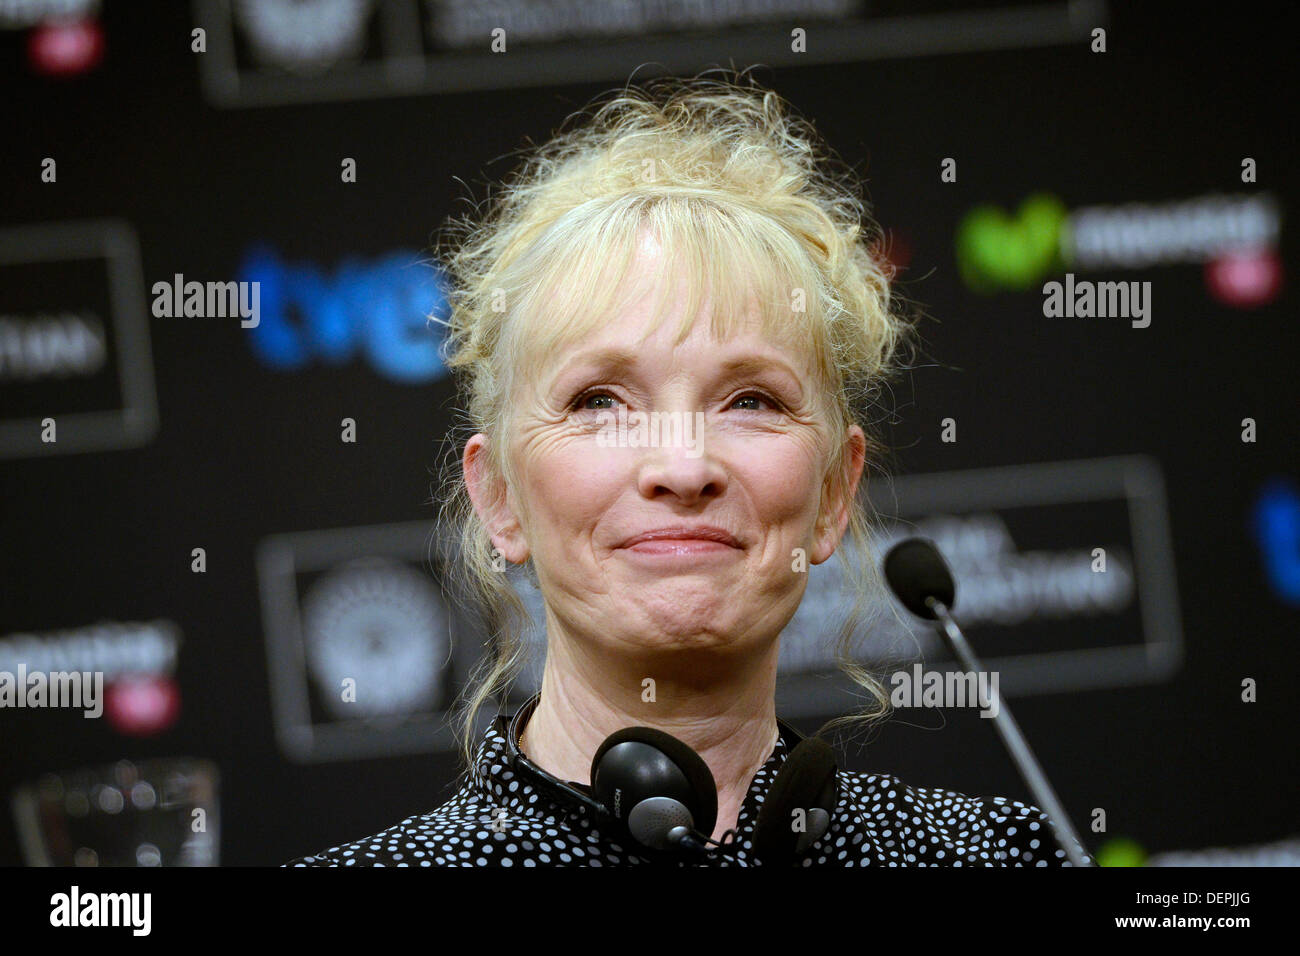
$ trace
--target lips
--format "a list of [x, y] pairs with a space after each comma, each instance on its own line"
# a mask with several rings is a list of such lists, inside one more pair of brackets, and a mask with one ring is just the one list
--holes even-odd
[[720, 543], [735, 548], [741, 547], [740, 543], [730, 534], [722, 529], [710, 526], [697, 526], [654, 529], [634, 536], [623, 542], [619, 547], [630, 548], [642, 543], [664, 541], [710, 541]]

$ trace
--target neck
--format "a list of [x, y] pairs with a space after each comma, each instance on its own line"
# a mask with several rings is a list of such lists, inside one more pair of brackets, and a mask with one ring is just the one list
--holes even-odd
[[520, 747], [531, 760], [558, 778], [589, 785], [592, 756], [609, 735], [628, 726], [647, 726], [669, 733], [695, 750], [708, 765], [718, 790], [718, 821], [711, 836], [715, 839], [734, 826], [753, 777], [771, 755], [778, 736], [774, 702], [778, 641], [774, 640], [756, 657], [708, 661], [686, 650], [637, 661], [603, 659], [599, 651], [548, 635], [548, 651], [539, 702], [521, 734]]

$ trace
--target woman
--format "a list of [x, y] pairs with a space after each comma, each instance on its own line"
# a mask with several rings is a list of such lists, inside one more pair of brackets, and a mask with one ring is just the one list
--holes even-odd
[[[805, 741], [776, 718], [774, 700], [780, 634], [804, 596], [807, 565], [827, 561], [847, 530], [865, 554], [868, 518], [856, 493], [868, 459], [880, 450], [864, 429], [866, 407], [888, 374], [910, 327], [891, 310], [890, 277], [867, 248], [879, 236], [850, 180], [827, 172], [831, 159], [809, 124], [793, 116], [776, 94], [734, 81], [696, 78], [626, 91], [537, 150], [482, 221], [461, 224], [445, 261], [458, 284], [447, 334], [449, 363], [461, 373], [471, 425], [450, 507], [461, 528], [459, 566], [496, 623], [497, 652], [467, 696], [463, 727], [464, 785], [449, 802], [376, 835], [288, 865], [513, 866], [653, 864], [679, 866], [1045, 865], [1064, 862], [1041, 810], [1013, 801], [910, 787], [891, 776], [836, 771], [826, 745]], [[547, 651], [540, 695], [492, 724], [471, 752], [475, 713], [516, 675], [522, 663], [523, 609], [502, 573], [509, 562], [532, 570], [545, 602]], [[859, 603], [885, 599], [874, 567], [846, 568]], [[887, 698], [877, 680], [847, 662], [844, 668], [877, 702], [856, 721], [881, 717]], [[652, 729], [617, 748], [610, 737], [632, 726]], [[850, 661], [851, 621], [841, 636], [841, 660]]]

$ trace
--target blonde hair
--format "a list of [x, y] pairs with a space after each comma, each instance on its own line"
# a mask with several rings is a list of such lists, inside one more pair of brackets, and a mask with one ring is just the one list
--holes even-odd
[[[867, 463], [875, 472], [884, 449], [866, 416], [912, 329], [891, 293], [892, 269], [870, 247], [884, 239], [860, 196], [858, 180], [781, 97], [742, 74], [711, 78], [705, 73], [689, 79], [668, 77], [615, 91], [613, 97], [570, 116], [550, 140], [532, 149], [487, 209], [445, 225], [436, 254], [451, 280], [444, 356], [468, 402], [461, 427], [465, 437], [480, 431], [489, 437], [486, 468], [499, 487], [518, 487], [505, 446], [514, 384], [612, 314], [621, 299], [641, 230], [648, 229], [664, 250], [668, 274], [685, 276], [689, 300], [676, 342], [687, 337], [705, 295], [710, 295], [713, 335], [725, 340], [756, 301], [766, 335], [808, 348], [836, 443], [829, 457], [823, 498], [842, 489], [848, 449], [842, 437], [855, 422], [867, 433]], [[451, 547], [447, 564], [459, 578], [462, 593], [481, 607], [494, 639], [459, 699], [458, 737], [465, 766], [472, 764], [477, 711], [489, 699], [506, 691], [527, 662], [528, 612], [504, 573], [494, 568], [493, 545], [470, 500], [459, 466], [462, 436], [451, 435], [454, 465], [444, 471], [441, 518]], [[861, 494], [852, 501], [848, 530], [862, 560], [841, 562], [854, 603], [836, 642], [837, 666], [872, 698], [866, 710], [830, 721], [822, 728], [853, 721], [872, 722], [888, 713], [888, 693], [853, 657], [852, 641], [864, 603], [885, 593], [867, 544], [873, 518]], [[652, 331], [662, 319], [667, 283], [660, 283]]]

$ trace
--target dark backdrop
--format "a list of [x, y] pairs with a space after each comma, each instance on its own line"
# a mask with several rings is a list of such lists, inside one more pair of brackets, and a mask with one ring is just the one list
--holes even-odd
[[[509, 171], [508, 155], [650, 59], [631, 41], [607, 76], [570, 79], [587, 46], [538, 47], [558, 79], [504, 88], [359, 92], [345, 66], [295, 77], [264, 103], [204, 80], [189, 34], [225, 6], [108, 3], [98, 15], [103, 61], [75, 77], [40, 76], [29, 47], [34, 26], [6, 29], [0, 186], [7, 239], [0, 294], [12, 337], [37, 315], [81, 311], [113, 331], [137, 326], [152, 358], [114, 337], [98, 374], [41, 374], [10, 356], [3, 382], [5, 439], [0, 640], [39, 639], [105, 622], [167, 622], [180, 637], [173, 663], [149, 670], [156, 691], [179, 696], [179, 714], [143, 728], [61, 712], [0, 711], [0, 793], [45, 774], [131, 758], [191, 756], [220, 769], [221, 862], [268, 865], [380, 829], [441, 802], [456, 768], [438, 718], [349, 729], [335, 755], [287, 743], [289, 669], [276, 672], [271, 571], [258, 568], [258, 549], [277, 539], [303, 561], [293, 580], [302, 593], [331, 558], [304, 560], [321, 542], [282, 534], [391, 526], [400, 544], [384, 547], [416, 568], [433, 511], [427, 500], [456, 397], [447, 377], [403, 357], [424, 346], [416, 322], [375, 346], [349, 344], [379, 296], [408, 317], [441, 301], [428, 275], [382, 262], [420, 255], [446, 214], [464, 211], [462, 185]], [[1042, 44], [1001, 43], [827, 62], [787, 55], [789, 22], [773, 25], [769, 48], [726, 28], [696, 37], [687, 72], [718, 63], [770, 63], [757, 77], [793, 102], [863, 176], [908, 295], [925, 305], [928, 359], [893, 388], [882, 426], [900, 476], [1141, 455], [1164, 481], [1158, 508], [1167, 527], [1133, 563], [1169, 558], [1177, 586], [1154, 613], [1175, 649], [1159, 666], [1110, 680], [1103, 664], [1045, 662], [1012, 700], [1019, 721], [1093, 848], [1126, 836], [1149, 852], [1277, 841], [1296, 833], [1295, 696], [1300, 493], [1297, 483], [1293, 88], [1281, 33], [1266, 14], [1217, 7], [1219, 19], [1178, 20], [1097, 6], [1109, 50], [1090, 53], [1087, 21]], [[987, 202], [1010, 212], [1040, 191], [1072, 210], [1140, 203], [1157, 208], [1206, 196], [1267, 197], [1281, 226], [1259, 261], [1282, 264], [1282, 287], [1251, 302], [1215, 295], [1206, 259], [1073, 270], [1081, 279], [1152, 282], [1152, 325], [1140, 330], [1121, 318], [1045, 318], [1041, 282], [1062, 278], [1068, 265], [1045, 267], [1025, 289], [975, 290], [960, 273], [956, 241], [971, 210]], [[911, 783], [1028, 798], [989, 724], [968, 710], [903, 714], [876, 736], [842, 751], [850, 767], [896, 773]], [[262, 278], [262, 327], [243, 330], [236, 319], [152, 316], [150, 287], [179, 273], [199, 281]], [[122, 405], [125, 379], [140, 402], [114, 425], [66, 427], [83, 449], [41, 446], [32, 419]], [[1036, 533], [1086, 549], [1089, 531], [1063, 510], [1014, 526], [1021, 545]], [[1135, 603], [1100, 642], [1144, 642]], [[21, 861], [15, 824], [0, 815], [0, 863]], [[277, 327], [268, 313], [276, 277], [296, 290]], [[86, 222], [45, 242], [18, 227]], [[1050, 645], [1050, 619], [1018, 632]], [[268, 260], [326, 277], [286, 279]], [[809, 730], [826, 716], [802, 706], [796, 723]], [[113, 250], [117, 279], [106, 279], [98, 248]], [[958, 160], [957, 182], [940, 182], [942, 158]], [[357, 182], [340, 182], [342, 158], [356, 158]], [[1242, 157], [1257, 160], [1258, 182], [1242, 183]], [[357, 442], [340, 442], [341, 419], [357, 420]], [[249, 67], [256, 55], [237, 38], [233, 61]], [[37, 263], [47, 247], [66, 250], [61, 266]], [[43, 158], [57, 159], [57, 182], [41, 182]], [[1093, 808], [1106, 809], [1107, 832], [1090, 832]], [[941, 441], [943, 419], [956, 419], [958, 441]], [[1258, 702], [1242, 702], [1243, 679], [1257, 681]], [[1242, 442], [1244, 418], [1257, 422], [1257, 441]], [[206, 549], [206, 572], [191, 570], [196, 547]], [[995, 507], [1016, 505], [1014, 480]], [[810, 48], [828, 35], [809, 21]], [[317, 700], [308, 720], [329, 723]]]

